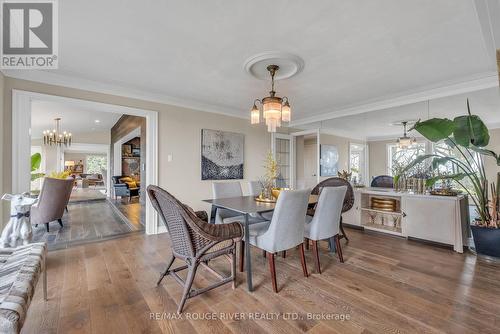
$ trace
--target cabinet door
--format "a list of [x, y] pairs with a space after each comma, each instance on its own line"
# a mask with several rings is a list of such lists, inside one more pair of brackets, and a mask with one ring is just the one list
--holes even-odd
[[360, 192], [355, 190], [354, 193], [354, 204], [352, 208], [348, 211], [342, 214], [343, 223], [347, 224], [360, 226], [361, 224], [361, 216], [360, 218], [361, 211], [360, 213], [361, 202], [360, 200], [361, 196]]
[[432, 198], [423, 198], [415, 196], [404, 197], [403, 204], [403, 212], [407, 215], [404, 219], [406, 232], [407, 236], [447, 244], [453, 245], [455, 240], [456, 207], [457, 208], [456, 201], [448, 199]]

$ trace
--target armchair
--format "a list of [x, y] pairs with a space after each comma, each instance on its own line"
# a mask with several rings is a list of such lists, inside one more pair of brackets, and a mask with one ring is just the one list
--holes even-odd
[[63, 226], [62, 222], [62, 218], [70, 197], [73, 186], [74, 180], [73, 178], [65, 179], [58, 179], [46, 177], [44, 180], [38, 201], [35, 205], [32, 206], [31, 213], [31, 224], [37, 225], [42, 224], [46, 225], [47, 232], [49, 232], [49, 223], [56, 220], [58, 221], [61, 227]]
[[[178, 313], [182, 312], [186, 300], [227, 283], [231, 282], [235, 289], [236, 267], [236, 242], [242, 239], [243, 231], [241, 224], [236, 222], [224, 224], [210, 224], [200, 218], [187, 206], [183, 204], [166, 191], [156, 186], [151, 185], [147, 187], [147, 192], [153, 206], [168, 229], [171, 242], [171, 250], [172, 254], [167, 262], [167, 267], [158, 280], [158, 285], [166, 275], [172, 276], [183, 288], [183, 295], [178, 307]], [[191, 289], [197, 269], [201, 265], [221, 280], [212, 285], [198, 289]], [[208, 265], [208, 261], [222, 255], [229, 255], [231, 264], [231, 276], [226, 276], [221, 274]], [[176, 258], [186, 263], [182, 266], [170, 269]], [[187, 277], [184, 281], [176, 272], [188, 269]]]
[[118, 196], [121, 197], [127, 197], [130, 203], [131, 198], [134, 196], [139, 196], [140, 194], [140, 183], [136, 182], [137, 186], [138, 187], [131, 187], [126, 183], [119, 181], [123, 178], [127, 176], [112, 176], [112, 178], [115, 200]]

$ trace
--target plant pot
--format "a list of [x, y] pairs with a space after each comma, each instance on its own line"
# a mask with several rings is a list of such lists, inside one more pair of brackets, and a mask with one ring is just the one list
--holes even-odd
[[476, 249], [476, 252], [479, 254], [491, 256], [500, 258], [500, 229], [489, 228], [476, 226], [472, 225], [471, 228]]

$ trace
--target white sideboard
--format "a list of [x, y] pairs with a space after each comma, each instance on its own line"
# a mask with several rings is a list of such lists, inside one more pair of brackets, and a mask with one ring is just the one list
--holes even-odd
[[[343, 214], [343, 223], [349, 225], [360, 226], [366, 229], [394, 235], [439, 243], [453, 246], [455, 251], [462, 253], [468, 219], [468, 204], [466, 196], [458, 196], [450, 197], [396, 192], [391, 189], [379, 188], [360, 188], [354, 190], [355, 198], [353, 208]], [[371, 202], [372, 197], [386, 199], [393, 199], [398, 203], [395, 211], [390, 212], [372, 209]]]

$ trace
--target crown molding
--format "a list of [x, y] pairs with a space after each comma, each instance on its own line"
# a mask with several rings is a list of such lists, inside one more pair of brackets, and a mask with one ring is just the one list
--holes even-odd
[[332, 111], [325, 111], [318, 113], [318, 115], [299, 119], [290, 123], [291, 127], [338, 118], [340, 117], [376, 111], [410, 104], [440, 98], [471, 92], [499, 86], [497, 73], [492, 71], [463, 79], [459, 81], [449, 82], [449, 81], [418, 90], [407, 91], [402, 93], [397, 96], [388, 96], [384, 98], [373, 100]]
[[[140, 100], [202, 111], [243, 119], [249, 119], [249, 115], [245, 114], [239, 115], [234, 113], [236, 108], [180, 99], [156, 92], [149, 92], [124, 86], [119, 84], [106, 83], [48, 71], [28, 70], [2, 70], [3, 74], [7, 77], [82, 90]], [[497, 73], [492, 71], [463, 79], [457, 83], [446, 82], [419, 90], [407, 91], [397, 96], [389, 96], [332, 111], [325, 111], [315, 116], [301, 118], [291, 122], [289, 126], [293, 127], [361, 113], [370, 112], [450, 96], [499, 86]]]
[[249, 119], [249, 115], [244, 114], [240, 115], [234, 113], [235, 109], [230, 107], [177, 98], [160, 93], [131, 88], [126, 86], [114, 83], [106, 83], [82, 78], [65, 74], [61, 74], [47, 71], [31, 70], [2, 70], [1, 72], [7, 77], [24, 80], [76, 89], [134, 99], [163, 104], [212, 113], [243, 119]]

